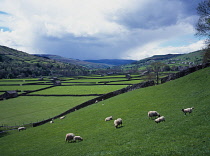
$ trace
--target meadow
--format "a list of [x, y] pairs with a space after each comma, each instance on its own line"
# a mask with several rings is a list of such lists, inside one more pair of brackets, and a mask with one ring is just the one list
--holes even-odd
[[[0, 141], [0, 151], [2, 155], [78, 155], [84, 156], [113, 155], [138, 155], [146, 155], [144, 156], [159, 155], [163, 156], [170, 155], [174, 156], [210, 155], [210, 119], [209, 115], [210, 111], [210, 91], [209, 87], [210, 81], [210, 68], [205, 68], [181, 78], [160, 85], [139, 89], [119, 95], [84, 108], [69, 114], [63, 120], [57, 119], [53, 124], [47, 123], [43, 125], [25, 130], [20, 132], [16, 131], [1, 136]], [[155, 110], [165, 117], [167, 121], [156, 124], [153, 119], [148, 119], [147, 112], [151, 110]], [[83, 142], [67, 143], [64, 141], [66, 133], [74, 133], [83, 137]], [[104, 118], [111, 115], [115, 118], [123, 118], [123, 126], [116, 129], [113, 124], [113, 120], [105, 123]], [[193, 113], [185, 115], [181, 110], [181, 108], [194, 107]], [[61, 101], [62, 97], [59, 99], [50, 100], [54, 103], [66, 103], [65, 98]], [[19, 98], [7, 100], [17, 100], [24, 97], [17, 97]], [[13, 107], [16, 103], [15, 102], [9, 107]], [[30, 113], [25, 117], [30, 117]], [[18, 114], [15, 115], [18, 119]], [[28, 105], [34, 105], [30, 103]]]
[[[121, 85], [115, 84], [110, 85], [98, 84], [98, 82], [110, 80], [117, 82], [122, 80], [126, 80], [125, 75], [107, 76], [101, 77], [97, 75], [91, 76], [74, 77], [70, 78], [64, 77], [60, 78], [61, 83], [62, 81], [62, 86], [55, 86], [52, 88], [45, 89], [47, 87], [53, 86], [53, 82], [48, 78], [46, 78], [42, 81], [34, 78], [32, 79], [4, 79], [0, 80], [0, 91], [2, 94], [7, 90], [19, 90], [18, 94], [24, 93], [30, 91], [32, 92], [27, 94], [30, 96], [21, 96], [17, 98], [0, 101], [1, 107], [0, 121], [0, 125], [12, 126], [16, 126], [41, 121], [55, 116], [62, 113], [71, 108], [82, 103], [92, 99], [100, 95], [120, 89], [126, 87], [128, 84]], [[43, 89], [45, 90], [35, 91], [39, 89]], [[132, 80], [129, 82], [136, 81], [136, 80]], [[55, 96], [59, 94], [61, 96]], [[75, 97], [74, 95], [80, 95]]]

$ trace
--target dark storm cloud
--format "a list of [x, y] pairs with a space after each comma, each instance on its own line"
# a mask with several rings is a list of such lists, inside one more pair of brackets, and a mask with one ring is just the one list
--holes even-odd
[[174, 25], [182, 19], [187, 17], [196, 15], [196, 9], [199, 2], [199, 0], [151, 0], [147, 0], [149, 1], [143, 5], [145, 6], [143, 6], [137, 4], [136, 8], [134, 10], [130, 10], [122, 12], [121, 11], [121, 15], [117, 21], [122, 24], [131, 29], [137, 29], [135, 28], [146, 29], [156, 29], [160, 27], [164, 27]]

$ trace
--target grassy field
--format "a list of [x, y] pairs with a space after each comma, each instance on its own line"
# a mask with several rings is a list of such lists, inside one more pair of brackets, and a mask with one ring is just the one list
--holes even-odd
[[67, 94], [79, 95], [92, 94], [103, 94], [117, 90], [127, 86], [121, 85], [94, 85], [92, 86], [59, 86], [55, 87], [45, 90], [32, 93], [30, 94], [48, 94], [46, 95], [55, 94], [60, 94], [58, 95]]
[[3, 125], [13, 126], [18, 125], [26, 124], [39, 121], [53, 117], [73, 107], [91, 99], [95, 97], [91, 96], [85, 97], [35, 97], [30, 97], [26, 96], [28, 97], [20, 97], [8, 100], [0, 101], [1, 106], [0, 121], [0, 126]]
[[[0, 151], [1, 155], [37, 155], [41, 156], [52, 155], [78, 155], [82, 156], [115, 155], [125, 156], [132, 155], [144, 155], [149, 156], [154, 155], [169, 156], [210, 155], [210, 110], [210, 91], [209, 87], [210, 81], [210, 67], [202, 70], [198, 71], [179, 79], [171, 81], [161, 85], [140, 89], [113, 97], [82, 109], [67, 115], [64, 120], [57, 119], [52, 125], [48, 123], [39, 127], [31, 128], [21, 132], [9, 132], [0, 138]], [[147, 113], [149, 110], [156, 110], [165, 117], [167, 121], [157, 124], [153, 120], [147, 118]], [[65, 143], [64, 139], [66, 134], [72, 132], [83, 137], [84, 141], [75, 143]], [[116, 129], [113, 124], [113, 121], [105, 122], [104, 118], [113, 114], [114, 119], [121, 117], [123, 120], [123, 127]], [[183, 115], [181, 108], [193, 107], [195, 108], [192, 114]], [[66, 99], [53, 99], [57, 103], [65, 103]], [[10, 106], [15, 105], [15, 103]]]

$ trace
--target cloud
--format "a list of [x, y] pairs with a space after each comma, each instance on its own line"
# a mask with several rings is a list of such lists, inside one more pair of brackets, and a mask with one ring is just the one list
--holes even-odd
[[[199, 1], [179, 0], [106, 0], [53, 0], [49, 1], [37, 0], [32, 1], [26, 0], [1, 0], [0, 11], [0, 28], [5, 28], [0, 31], [0, 44], [4, 45], [31, 53], [44, 53], [61, 55], [69, 58], [86, 59], [115, 58], [135, 58], [136, 55], [140, 59], [155, 52], [152, 52], [144, 48], [150, 49], [149, 45], [153, 45], [157, 48], [164, 50], [164, 47], [160, 47], [166, 43], [171, 43], [173, 48], [173, 41], [187, 35], [191, 35], [195, 33], [194, 26], [198, 18], [195, 9]], [[140, 49], [142, 46], [147, 53], [141, 52], [135, 49]], [[192, 40], [196, 43], [198, 40]], [[188, 43], [189, 46], [194, 43]]]
[[154, 55], [174, 54], [181, 54], [195, 51], [204, 47], [204, 40], [201, 40], [194, 43], [187, 45], [177, 47], [171, 46], [164, 47], [160, 47], [160, 45], [156, 43], [157, 42], [147, 44], [142, 47], [138, 47], [134, 49], [132, 49], [127, 52], [127, 57], [126, 55], [125, 59], [135, 59], [136, 57], [136, 60], [144, 58], [153, 56]]

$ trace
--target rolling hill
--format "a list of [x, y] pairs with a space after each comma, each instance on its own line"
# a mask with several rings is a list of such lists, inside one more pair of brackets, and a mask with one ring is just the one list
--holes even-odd
[[204, 51], [200, 50], [198, 51], [191, 52], [184, 54], [173, 54], [159, 55], [155, 55], [151, 57], [146, 58], [132, 63], [127, 65], [122, 65], [121, 68], [123, 68], [125, 70], [133, 69], [137, 69], [145, 71], [149, 67], [151, 63], [155, 62], [159, 62], [163, 63], [173, 70], [181, 70], [187, 67], [195, 65], [200, 64], [203, 62], [203, 57]]
[[113, 66], [117, 66], [121, 65], [128, 64], [135, 62], [137, 60], [133, 60], [119, 59], [100, 59], [98, 60], [84, 60], [84, 61], [96, 63], [108, 64]]
[[1, 66], [0, 74], [0, 78], [7, 78], [28, 77], [46, 76], [61, 75], [67, 76], [74, 75], [83, 75], [88, 73], [88, 70], [85, 68], [77, 65], [64, 63], [49, 59], [50, 58], [44, 58], [31, 55], [24, 52], [20, 51], [10, 48], [4, 46], [0, 46], [0, 68]]
[[[0, 138], [0, 151], [2, 155], [84, 155], [88, 156], [101, 155], [133, 155], [174, 155], [178, 156], [205, 155], [210, 155], [210, 120], [209, 115], [210, 111], [210, 91], [209, 87], [210, 81], [210, 68], [208, 67], [178, 79], [159, 85], [141, 89], [134, 90], [97, 103], [67, 115], [64, 120], [57, 119], [53, 124], [47, 124], [20, 132], [14, 132], [9, 135], [5, 135]], [[147, 112], [151, 110], [155, 110], [165, 117], [167, 121], [157, 124], [153, 120], [148, 119]], [[64, 139], [66, 134], [72, 132], [83, 137], [84, 141], [73, 143], [65, 143]], [[116, 129], [113, 124], [113, 120], [109, 122], [104, 122], [104, 118], [111, 115], [115, 118], [123, 118], [123, 126]], [[193, 113], [184, 115], [181, 108], [194, 107]]]
[[93, 62], [89, 61], [84, 61], [75, 59], [67, 58], [61, 56], [48, 54], [35, 54], [33, 55], [37, 56], [50, 59], [55, 60], [61, 62], [68, 63], [81, 66], [85, 67], [89, 69], [107, 68], [114, 66], [111, 64], [107, 64], [102, 62], [102, 63]]

